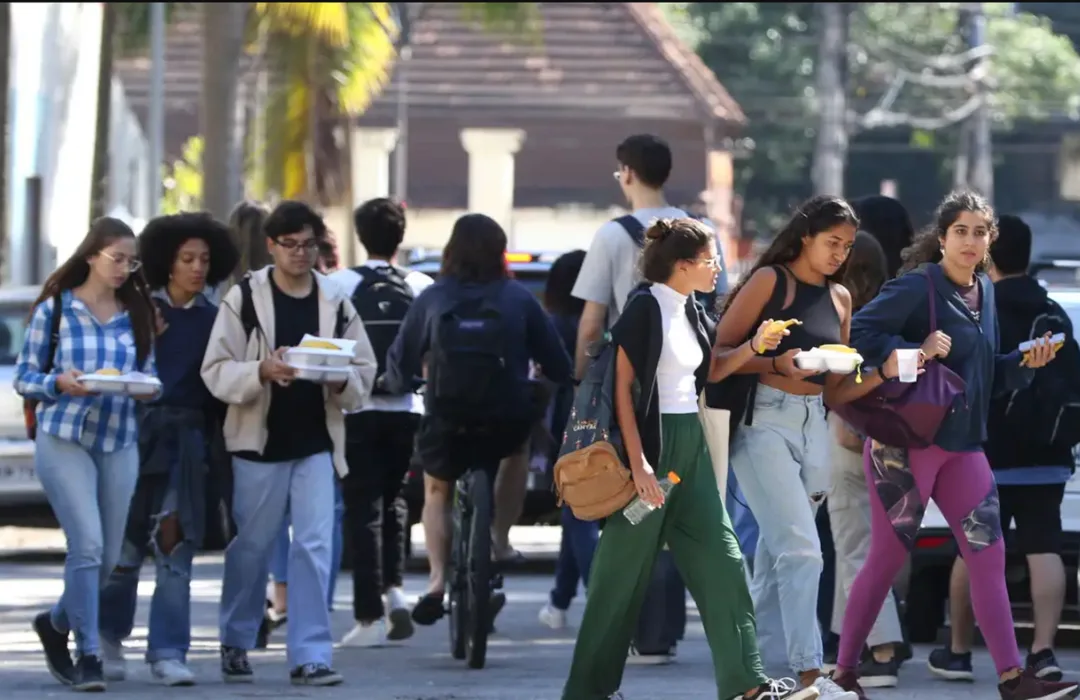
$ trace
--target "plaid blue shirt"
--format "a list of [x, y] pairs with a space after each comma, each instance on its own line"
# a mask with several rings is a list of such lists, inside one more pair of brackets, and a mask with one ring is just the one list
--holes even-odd
[[[102, 394], [97, 396], [77, 397], [59, 393], [56, 382], [58, 376], [72, 368], [88, 374], [103, 368], [115, 368], [124, 373], [136, 371], [137, 352], [130, 318], [127, 312], [121, 312], [104, 324], [98, 321], [86, 305], [66, 290], [61, 297], [62, 316], [52, 373], [44, 374], [40, 369], [46, 364], [54, 302], [49, 299], [35, 307], [15, 369], [15, 390], [23, 397], [40, 400], [36, 413], [38, 429], [58, 438], [75, 442], [90, 450], [107, 453], [119, 450], [135, 442], [137, 438], [134, 399], [126, 396]], [[156, 374], [152, 350], [141, 371], [152, 375]]]

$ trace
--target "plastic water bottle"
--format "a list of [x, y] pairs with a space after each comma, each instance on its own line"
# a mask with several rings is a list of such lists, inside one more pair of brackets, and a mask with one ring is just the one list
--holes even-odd
[[[631, 524], [636, 525], [643, 521], [657, 507], [645, 501], [638, 495], [623, 509], [622, 513]], [[681, 479], [675, 472], [670, 471], [666, 477], [658, 482], [661, 490], [665, 494], [665, 501], [675, 485], [680, 483]]]

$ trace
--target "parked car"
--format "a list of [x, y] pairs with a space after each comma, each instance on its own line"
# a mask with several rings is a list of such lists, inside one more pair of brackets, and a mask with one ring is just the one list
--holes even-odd
[[22, 346], [28, 318], [33, 303], [40, 293], [40, 286], [0, 288], [0, 507], [39, 506], [46, 503], [46, 497], [33, 469], [34, 443], [26, 438], [22, 399], [13, 389], [15, 361]]
[[[936, 640], [940, 628], [947, 624], [947, 603], [951, 568], [957, 553], [956, 542], [936, 504], [930, 500], [910, 559], [910, 576], [907, 582], [905, 600], [905, 620], [912, 643], [928, 643]], [[1075, 473], [1067, 485], [1062, 505], [1063, 559], [1066, 571], [1066, 600], [1062, 621], [1063, 625], [1080, 624], [1080, 601], [1078, 597], [1078, 567], [1080, 560], [1080, 477]], [[1080, 289], [1075, 274], [1080, 268], [1080, 261], [1057, 260], [1037, 263], [1032, 266], [1032, 273], [1040, 278], [1048, 289], [1051, 298], [1063, 307], [1076, 330], [1080, 333]], [[1030, 627], [1033, 621], [1028, 568], [1025, 557], [1014, 549], [1012, 535], [1015, 524], [1006, 535], [1006, 573], [1007, 585], [1017, 627]], [[1080, 467], [1080, 450], [1074, 449], [1074, 458]], [[1069, 279], [1068, 286], [1061, 285]]]

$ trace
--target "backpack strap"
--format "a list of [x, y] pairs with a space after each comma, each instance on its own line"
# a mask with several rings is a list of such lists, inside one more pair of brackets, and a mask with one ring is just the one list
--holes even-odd
[[241, 294], [241, 303], [239, 313], [240, 319], [246, 340], [249, 339], [253, 331], [259, 327], [259, 323], [253, 301], [250, 274], [241, 279], [239, 283]]
[[639, 247], [644, 247], [645, 243], [644, 233], [645, 229], [644, 225], [633, 214], [628, 214], [617, 218], [614, 221], [623, 227], [634, 243]]
[[55, 360], [55, 356], [59, 343], [60, 327], [63, 313], [61, 296], [57, 295], [52, 298], [52, 307], [50, 321], [50, 331], [48, 340], [46, 364], [41, 369], [42, 373], [47, 374], [51, 372], [54, 366]]
[[342, 299], [337, 308], [333, 338], [343, 338], [343, 335], [348, 326], [345, 308], [345, 301]]

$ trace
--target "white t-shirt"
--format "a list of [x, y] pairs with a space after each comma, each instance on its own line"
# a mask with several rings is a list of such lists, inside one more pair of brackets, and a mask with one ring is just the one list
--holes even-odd
[[[639, 261], [641, 251], [621, 224], [612, 219], [599, 228], [593, 238], [572, 292], [575, 298], [605, 305], [608, 309], [608, 328], [614, 324], [620, 314], [631, 291], [641, 280]], [[673, 207], [636, 209], [633, 214], [646, 228], [657, 218], [685, 218], [689, 216], [684, 210]], [[718, 284], [718, 291], [725, 292], [727, 287], [726, 276], [722, 271]]]
[[[393, 412], [410, 412], [423, 416], [424, 410], [422, 397], [416, 393], [399, 396], [370, 396], [365, 404], [359, 410], [375, 410]], [[331, 274], [328, 278], [338, 283], [350, 298], [362, 278], [359, 273], [350, 268], [344, 268]], [[407, 271], [404, 280], [413, 292], [414, 298], [419, 296], [421, 292], [435, 282], [432, 278], [425, 274], [415, 271]], [[385, 261], [379, 260], [368, 260], [363, 266], [373, 268], [384, 267], [390, 264]]]
[[676, 414], [697, 413], [698, 405], [695, 373], [704, 360], [703, 352], [686, 314], [686, 297], [664, 284], [657, 283], [650, 286], [650, 291], [660, 306], [662, 343], [656, 378], [660, 414]]

